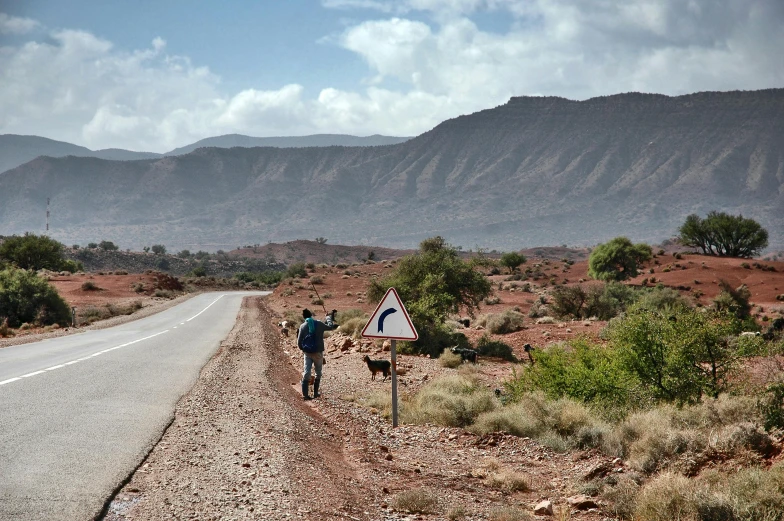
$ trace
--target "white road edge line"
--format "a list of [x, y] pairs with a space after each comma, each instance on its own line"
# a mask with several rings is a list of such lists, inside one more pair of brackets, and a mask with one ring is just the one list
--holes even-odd
[[120, 345], [98, 352], [92, 354], [85, 357], [81, 358], [48, 368], [5, 380], [0, 382], [0, 386], [6, 384], [25, 378], [45, 373], [45, 372], [60, 368], [93, 358], [102, 354], [146, 340], [168, 332], [170, 330], [165, 330], [158, 333]]
[[225, 296], [225, 294], [221, 295], [201, 311], [192, 317], [186, 320], [186, 322], [189, 322], [197, 317], [203, 313], [210, 307], [214, 304], [219, 300]]

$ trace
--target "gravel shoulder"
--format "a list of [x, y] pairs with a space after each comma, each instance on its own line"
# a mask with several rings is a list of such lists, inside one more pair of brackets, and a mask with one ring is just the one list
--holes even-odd
[[[393, 429], [389, 421], [359, 404], [361, 397], [376, 392], [389, 392], [390, 381], [372, 380], [361, 358], [369, 351], [372, 357], [384, 356], [373, 347], [350, 342], [340, 334], [327, 339], [327, 361], [320, 399], [304, 403], [297, 389], [301, 359], [291, 337], [284, 337], [274, 325], [279, 320], [263, 298], [251, 297], [244, 300], [235, 328], [203, 371], [194, 389], [180, 400], [172, 423], [154, 449], [112, 501], [104, 518], [111, 521], [181, 519], [230, 520], [258, 519], [357, 520], [496, 520], [492, 512], [511, 507], [527, 513], [543, 498], [559, 506], [578, 491], [579, 478], [606, 459], [594, 453], [558, 454], [528, 439], [499, 434], [480, 437], [460, 429], [425, 425], [406, 425]], [[426, 357], [408, 356], [398, 359], [406, 374], [400, 377], [401, 394], [412, 392], [447, 370]], [[424, 488], [438, 501], [430, 513], [413, 514], [394, 507], [399, 493]], [[531, 490], [505, 490], [487, 479], [487, 469], [526, 476]], [[598, 520], [604, 517], [599, 510], [574, 512], [580, 519]], [[493, 372], [492, 361], [484, 369]]]

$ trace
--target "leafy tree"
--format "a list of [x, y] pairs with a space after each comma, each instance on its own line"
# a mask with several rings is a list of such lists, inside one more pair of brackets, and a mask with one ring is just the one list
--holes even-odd
[[63, 257], [64, 245], [44, 235], [39, 236], [34, 234], [27, 233], [23, 236], [10, 236], [0, 246], [0, 258], [21, 268], [34, 270], [45, 269], [56, 271], [69, 268]]
[[191, 275], [197, 277], [205, 277], [207, 274], [206, 268], [203, 266], [197, 266], [191, 271]]
[[589, 258], [589, 275], [593, 278], [608, 281], [621, 281], [637, 275], [639, 265], [652, 257], [652, 251], [649, 245], [643, 243], [633, 244], [627, 237], [617, 237], [606, 243], [597, 245], [593, 250]]
[[165, 246], [160, 244], [156, 244], [151, 247], [153, 253], [157, 255], [161, 255], [166, 254], [167, 250]]
[[150, 251], [150, 247], [148, 246], [144, 246], [143, 249], [144, 252], [147, 253]]
[[751, 310], [750, 297], [751, 299], [751, 293], [747, 286], [743, 284], [734, 290], [726, 280], [720, 280], [719, 283], [721, 290], [720, 294], [715, 298], [713, 302], [715, 309], [721, 312], [726, 312], [731, 313], [740, 319], [746, 319], [750, 316]]
[[733, 216], [723, 212], [711, 211], [704, 220], [695, 214], [689, 215], [679, 230], [680, 234], [680, 240], [684, 245], [699, 247], [705, 255], [740, 257], [750, 257], [757, 254], [768, 245], [768, 232], [758, 223], [752, 219], [745, 218], [741, 215]]
[[190, 258], [191, 254], [189, 250], [185, 249], [177, 253], [176, 256], [183, 259], [187, 259]]
[[53, 287], [46, 280], [27, 270], [14, 268], [8, 268], [0, 272], [0, 324], [7, 319], [9, 327], [17, 327], [24, 323], [36, 323], [42, 325], [57, 323], [64, 324], [70, 322], [70, 309], [66, 303]]
[[321, 244], [326, 244], [327, 242], [327, 238], [321, 237], [317, 237], [315, 240], [316, 243]]
[[89, 242], [87, 246], [88, 249], [96, 249], [98, 248], [98, 244], [94, 242]]
[[201, 260], [205, 258], [208, 258], [210, 254], [208, 252], [201, 250], [200, 250], [194, 254], [195, 258], [199, 260]]
[[99, 243], [98, 247], [103, 250], [106, 251], [114, 251], [119, 250], [119, 247], [116, 245], [111, 241], [106, 241], [104, 240]]
[[527, 259], [522, 254], [515, 252], [509, 252], [503, 254], [500, 259], [501, 265], [509, 269], [510, 274], [514, 272], [520, 265], [525, 263]]
[[444, 322], [448, 315], [458, 313], [463, 309], [472, 316], [484, 298], [490, 295], [492, 290], [490, 282], [475, 268], [482, 263], [486, 263], [486, 259], [479, 257], [466, 262], [459, 258], [457, 250], [441, 237], [437, 236], [423, 241], [418, 252], [399, 260], [394, 270], [382, 278], [372, 280], [368, 289], [368, 299], [378, 302], [390, 287], [395, 287], [409, 312], [421, 338], [413, 346], [418, 350], [426, 350], [435, 356], [445, 347], [444, 342], [456, 342], [444, 329]]

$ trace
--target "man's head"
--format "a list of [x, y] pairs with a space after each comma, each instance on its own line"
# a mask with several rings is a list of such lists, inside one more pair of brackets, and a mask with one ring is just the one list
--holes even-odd
[[310, 318], [312, 317], [312, 313], [311, 312], [309, 309], [305, 308], [304, 310], [303, 308], [302, 314], [304, 319]]

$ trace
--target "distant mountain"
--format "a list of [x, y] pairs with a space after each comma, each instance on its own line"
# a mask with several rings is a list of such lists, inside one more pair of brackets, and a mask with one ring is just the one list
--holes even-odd
[[181, 155], [203, 147], [215, 147], [222, 148], [243, 147], [247, 148], [254, 147], [300, 148], [313, 147], [344, 146], [348, 147], [359, 146], [377, 146], [399, 144], [412, 138], [408, 137], [398, 137], [375, 135], [365, 137], [337, 134], [321, 134], [305, 136], [277, 137], [254, 137], [236, 134], [206, 138], [189, 145], [172, 150], [164, 155]]
[[106, 149], [94, 151], [87, 148], [69, 143], [36, 136], [5, 134], [0, 136], [0, 173], [25, 163], [40, 156], [59, 157], [71, 156], [82, 157], [96, 157], [114, 160], [131, 160], [155, 158], [163, 157], [161, 154], [129, 151], [120, 149]]
[[70, 155], [78, 157], [93, 157], [118, 161], [160, 158], [164, 156], [182, 155], [202, 147], [217, 147], [221, 148], [242, 147], [257, 147], [261, 146], [286, 148], [291, 147], [360, 146], [374, 146], [395, 144], [411, 139], [407, 137], [396, 137], [376, 135], [365, 137], [335, 134], [326, 134], [296, 137], [274, 137], [260, 138], [235, 134], [207, 138], [186, 146], [178, 148], [164, 154], [148, 152], [138, 152], [113, 148], [94, 151], [81, 146], [37, 136], [6, 134], [0, 136], [0, 173], [23, 164], [39, 156], [62, 157]]
[[426, 237], [440, 234], [455, 245], [504, 249], [551, 245], [590, 245], [620, 235], [656, 243], [673, 235], [688, 214], [720, 210], [755, 218], [770, 231], [771, 248], [784, 246], [784, 88], [750, 92], [702, 93], [675, 97], [631, 93], [579, 101], [550, 97], [518, 97], [501, 106], [449, 120], [426, 133], [402, 143], [383, 147], [257, 148], [201, 148], [186, 155], [136, 161], [107, 161], [94, 158], [40, 158], [0, 175], [0, 235], [44, 228], [46, 196], [52, 199], [52, 236], [67, 243], [112, 240], [124, 248], [161, 243], [173, 249], [232, 249], [239, 245], [325, 237], [333, 244], [358, 244], [410, 248]]

